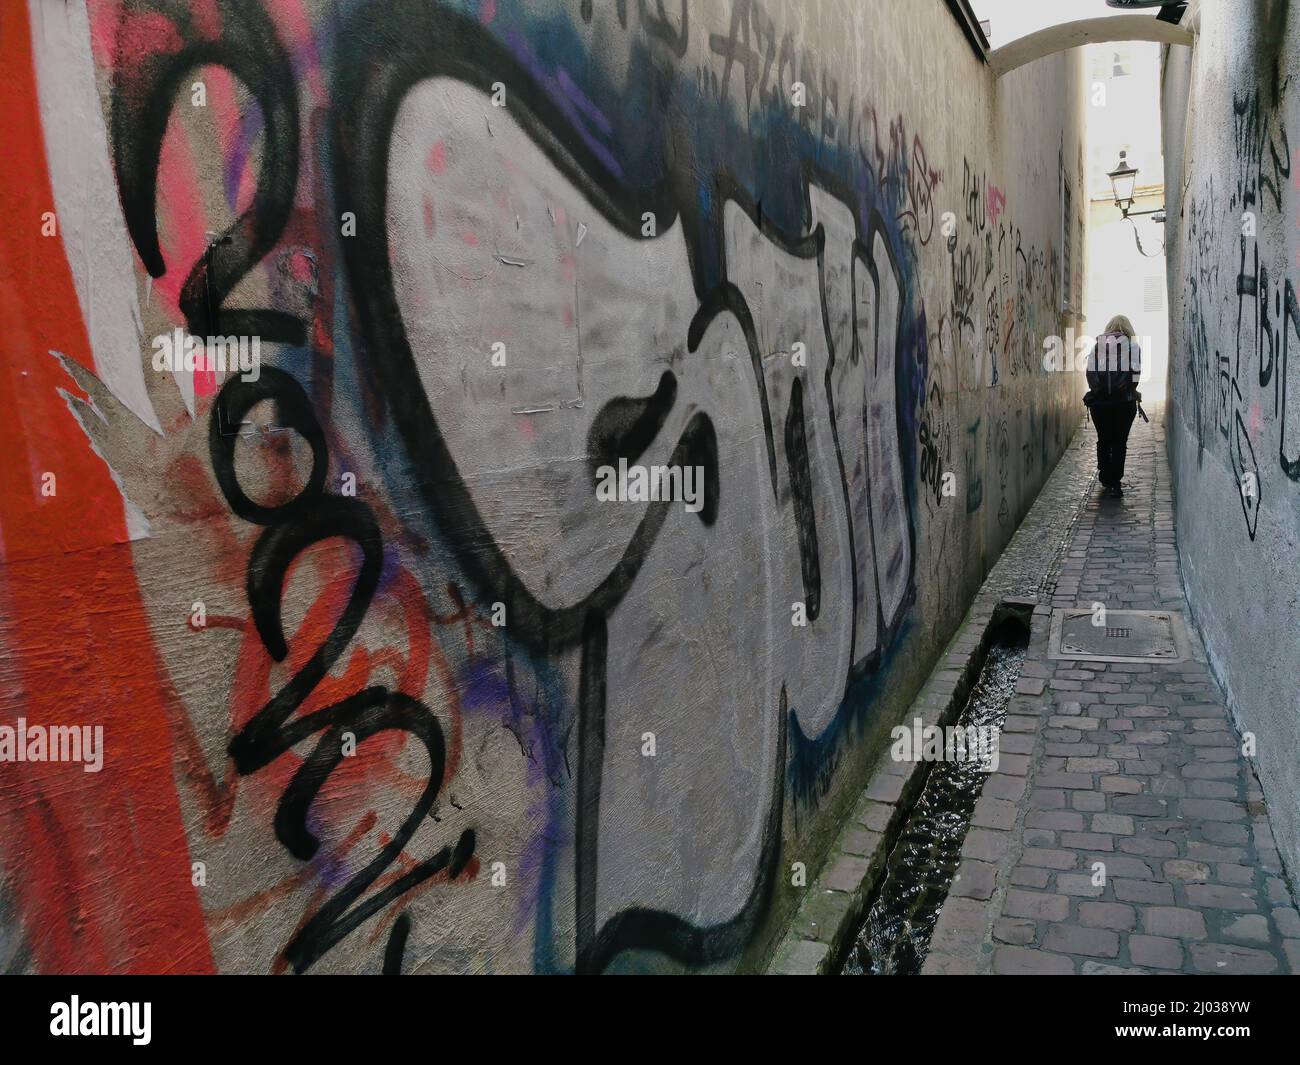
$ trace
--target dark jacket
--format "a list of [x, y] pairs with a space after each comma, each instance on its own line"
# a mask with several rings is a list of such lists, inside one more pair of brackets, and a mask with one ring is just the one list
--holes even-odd
[[1097, 338], [1089, 355], [1086, 377], [1089, 389], [1083, 400], [1087, 406], [1135, 403], [1141, 399], [1137, 386], [1141, 370], [1141, 351], [1137, 342], [1117, 331], [1103, 334]]

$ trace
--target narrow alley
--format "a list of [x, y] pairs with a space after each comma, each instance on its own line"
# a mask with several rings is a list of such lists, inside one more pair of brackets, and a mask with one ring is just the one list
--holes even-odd
[[[237, 1007], [182, 991], [172, 975], [1234, 975], [1231, 998], [1257, 1008], [1238, 1038], [1290, 1022], [1280, 977], [1300, 968], [1300, 0], [0, 0], [0, 974], [112, 979], [114, 1003], [93, 1003], [78, 985], [15, 981], [50, 1036], [99, 1036], [120, 998], [190, 1030]], [[1065, 1037], [1130, 1038], [1124, 1017], [1167, 1007], [1175, 1037], [1197, 1039], [1191, 992], [1149, 982], [1076, 981], [1065, 996], [1039, 982], [924, 984], [975, 1008], [1004, 996]], [[375, 1016], [415, 992], [305, 991], [288, 979], [247, 1007], [259, 1023], [288, 999], [322, 1016]], [[914, 1018], [915, 984], [831, 985], [882, 1016]]]

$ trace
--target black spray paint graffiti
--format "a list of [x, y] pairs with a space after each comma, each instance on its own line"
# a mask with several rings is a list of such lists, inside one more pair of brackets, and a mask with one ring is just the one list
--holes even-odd
[[[967, 368], [963, 387], [995, 387], [1009, 378], [1040, 371], [1041, 342], [1046, 331], [1057, 329], [1058, 264], [1050, 247], [1025, 246], [1020, 229], [1005, 216], [1006, 196], [964, 159], [962, 190], [962, 212], [948, 240], [951, 288], [950, 321], [957, 366]], [[1005, 529], [1012, 519], [1008, 488], [1010, 438], [1005, 419], [981, 436], [982, 420], [978, 418], [966, 428], [966, 511], [974, 514], [984, 502], [983, 469], [996, 464], [999, 476], [998, 524]], [[1047, 463], [1049, 456], [1045, 444], [1024, 451], [1026, 461]], [[1025, 466], [1025, 483], [1029, 483], [1032, 468]], [[945, 335], [941, 316], [939, 337]]]
[[[1292, 380], [1291, 352], [1300, 342], [1300, 308], [1286, 262], [1270, 264], [1261, 254], [1258, 235], [1275, 211], [1283, 217], [1291, 170], [1289, 144], [1281, 103], [1287, 86], [1283, 81], [1274, 106], [1264, 106], [1257, 91], [1234, 94], [1232, 112], [1235, 153], [1233, 183], [1226, 212], [1216, 213], [1214, 175], [1208, 176], [1204, 190], [1189, 197], [1186, 205], [1188, 261], [1188, 380], [1198, 442], [1198, 463], [1211, 443], [1211, 431], [1220, 437], [1232, 468], [1248, 536], [1254, 541], [1266, 490], [1265, 455], [1256, 445], [1270, 415], [1278, 437], [1277, 458], [1282, 473], [1291, 481], [1300, 480], [1300, 416], [1289, 407], [1296, 402], [1297, 383]], [[1235, 327], [1229, 324], [1221, 294], [1222, 235], [1241, 222], [1235, 277]], [[1211, 341], [1223, 336], [1225, 352]], [[1230, 328], [1234, 340], [1225, 342]]]
[[908, 197], [907, 208], [901, 217], [911, 222], [922, 245], [928, 245], [934, 230], [934, 212], [933, 197], [942, 178], [942, 172], [935, 170], [931, 167], [919, 135], [913, 138], [911, 165], [907, 168], [908, 180]]
[[962, 219], [948, 239], [952, 293], [951, 313], [958, 350], [968, 351], [975, 386], [997, 386], [1005, 374], [1033, 373], [1039, 366], [1041, 335], [1049, 324], [1055, 330], [1055, 308], [1058, 286], [1057, 263], [1052, 250], [1024, 245], [1020, 229], [1005, 216], [1005, 196], [965, 159], [963, 170]]
[[[861, 151], [866, 162], [864, 127], [870, 108], [859, 109], [853, 96], [842, 108], [838, 79], [823, 66], [819, 66], [814, 50], [796, 41], [794, 30], [788, 30], [778, 38], [776, 25], [758, 0], [732, 0], [728, 34], [709, 34], [709, 52], [725, 61], [719, 70], [701, 69], [698, 79], [714, 98], [726, 102], [733, 84], [733, 71], [741, 70], [746, 109], [782, 115], [793, 125], [828, 144], [840, 145]], [[804, 100], [796, 103], [791, 88], [797, 80], [803, 86]]]
[[[679, 195], [670, 179], [653, 186], [627, 184], [615, 177], [509, 52], [475, 22], [431, 9], [426, 3], [372, 4], [357, 13], [340, 49], [334, 122], [335, 173], [341, 208], [356, 213], [358, 239], [344, 243], [345, 260], [379, 391], [414, 466], [427, 511], [482, 599], [504, 603], [512, 637], [548, 655], [576, 647], [582, 656], [577, 720], [576, 963], [579, 971], [600, 971], [622, 950], [655, 949], [697, 966], [735, 954], [765, 908], [772, 889], [783, 798], [782, 771], [771, 799], [752, 890], [732, 919], [704, 927], [662, 909], [624, 908], [602, 923], [597, 919], [597, 827], [601, 806], [610, 617], [627, 592], [660, 534], [667, 509], [651, 504], [616, 564], [588, 595], [563, 607], [549, 606], [536, 597], [494, 538], [426, 396], [406, 326], [395, 302], [385, 214], [388, 194], [388, 148], [398, 107], [413, 86], [428, 78], [450, 77], [487, 93], [500, 80], [512, 100], [528, 101], [514, 113], [547, 157], [621, 235], [639, 237], [644, 213], [652, 213], [662, 229], [680, 221], [693, 242], [704, 223], [695, 194]], [[850, 350], [837, 350], [829, 335], [824, 377], [794, 376], [784, 414], [770, 408], [772, 388], [745, 293], [728, 278], [711, 287], [698, 267], [694, 278], [700, 305], [689, 328], [685, 350], [695, 352], [713, 322], [724, 314], [738, 322], [749, 353], [760, 404], [773, 493], [789, 483], [809, 618], [825, 613], [824, 530], [814, 514], [807, 405], [816, 388], [832, 402], [837, 359], [883, 374], [891, 409], [905, 306], [893, 249], [882, 219], [872, 214], [853, 245], [854, 288], [872, 292], [861, 333], [872, 338], [872, 350], [859, 350], [856, 328]], [[898, 625], [908, 598], [892, 590], [909, 588], [913, 563], [910, 516], [896, 509], [893, 514], [872, 511], [872, 522], [894, 521], [905, 529], [900, 551], [875, 563], [889, 573], [853, 570], [853, 585], [891, 582], [887, 611], [883, 594], [854, 596], [850, 634], [859, 631], [858, 600], [876, 612], [869, 642], [848, 657], [869, 667]], [[714, 196], [738, 207], [765, 239], [789, 257], [815, 262], [823, 278], [828, 270], [821, 226], [806, 235], [784, 233], [743, 187], [719, 176]], [[711, 482], [719, 477], [708, 415], [700, 412], [676, 447], [672, 463], [704, 462]], [[852, 204], [856, 197], [832, 175], [812, 171], [804, 179]], [[846, 495], [844, 429], [831, 422], [841, 493]], [[897, 430], [883, 411], [878, 419], [862, 413], [870, 436]], [[611, 449], [623, 455], [644, 440], [645, 421], [634, 417], [632, 448], [620, 441]], [[726, 266], [720, 212], [716, 212], [713, 255]], [[783, 692], [777, 766], [784, 767], [786, 705]], [[853, 525], [846, 534], [865, 543], [872, 531]], [[388, 42], [377, 58], [373, 41]], [[901, 491], [891, 505], [906, 507]], [[786, 464], [778, 466], [778, 439]], [[805, 191], [805, 218], [812, 211]]]
[[[384, 549], [375, 516], [364, 501], [324, 493], [329, 457], [325, 436], [303, 388], [290, 374], [264, 366], [256, 383], [232, 377], [219, 394], [210, 418], [209, 446], [214, 475], [233, 513], [264, 528], [248, 560], [247, 593], [255, 627], [270, 657], [281, 662], [289, 655], [280, 613], [285, 580], [294, 561], [311, 546], [336, 537], [357, 545], [361, 559], [345, 612], [307, 663], [231, 741], [229, 753], [239, 774], [255, 774], [311, 735], [322, 735], [282, 795], [275, 818], [276, 837], [296, 859], [310, 861], [320, 846], [308, 826], [311, 805], [345, 756], [345, 736], [357, 745], [386, 729], [406, 732], [423, 746], [430, 760], [426, 784], [410, 813], [382, 849], [298, 929], [283, 951], [295, 971], [303, 972], [347, 934], [414, 887], [443, 871], [456, 877], [474, 855], [475, 835], [472, 830], [363, 899], [368, 889], [394, 864], [432, 809], [442, 785], [446, 754], [441, 726], [427, 706], [410, 696], [377, 685], [301, 718], [293, 716], [338, 661], [359, 629], [378, 587]], [[112, 128], [115, 161], [128, 230], [147, 270], [155, 278], [165, 273], [154, 206], [158, 166], [176, 84], [201, 63], [224, 66], [247, 83], [267, 119], [261, 172], [253, 203], [192, 268], [180, 300], [191, 334], [244, 333], [287, 344], [302, 344], [306, 332], [300, 319], [278, 310], [222, 310], [221, 303], [237, 282], [275, 246], [288, 219], [296, 183], [299, 132], [292, 69], [268, 19], [256, 3], [232, 2], [224, 12], [222, 34], [209, 37], [180, 3], [156, 0], [147, 7], [170, 20], [183, 47], [117, 63]], [[312, 449], [312, 469], [304, 488], [289, 501], [271, 506], [255, 502], [244, 491], [235, 469], [235, 449], [244, 416], [263, 400], [274, 404], [279, 426], [297, 432]], [[409, 932], [409, 918], [395, 929], [395, 940]], [[388, 965], [400, 960], [400, 947], [392, 946]]]
[[944, 390], [938, 377], [937, 367], [943, 364], [935, 360], [928, 380], [918, 424], [919, 464], [918, 476], [921, 484], [926, 491], [926, 501], [933, 507], [941, 507], [944, 496], [943, 474], [952, 469], [952, 432], [947, 412]]
[[[851, 94], [842, 105], [838, 80], [817, 62], [816, 52], [797, 43], [793, 29], [778, 37], [775, 24], [758, 0], [733, 0], [728, 34], [710, 34], [709, 51], [725, 61], [720, 71], [700, 69], [699, 83], [721, 101], [727, 102], [736, 69], [743, 73], [744, 100], [747, 110], [784, 114], [803, 131], [858, 158], [883, 200], [899, 205], [895, 217], [906, 226], [923, 247], [931, 241], [935, 225], [934, 196], [944, 174], [932, 166], [919, 133], [909, 139], [902, 115], [889, 119], [884, 133], [874, 107]], [[796, 106], [790, 90], [796, 81], [803, 87], [806, 99]]]
[[[1236, 361], [1231, 370], [1231, 381], [1221, 385], [1221, 394], [1231, 388], [1234, 399], [1232, 453], [1239, 484], [1248, 472], [1253, 475], [1256, 495], [1242, 494], [1249, 535], [1254, 539], [1262, 489], [1249, 428], [1242, 418], [1241, 373], [1252, 357], [1256, 361], [1258, 387], [1262, 392], [1272, 386], [1272, 414], [1278, 425], [1278, 460], [1283, 473], [1292, 481], [1300, 480], [1300, 415], [1289, 408], [1297, 399], [1297, 385], [1290, 381], [1292, 340], [1300, 341], [1300, 309], [1285, 262], [1271, 279], [1268, 264], [1262, 261], [1255, 236], [1242, 234], [1237, 286]], [[1262, 108], [1258, 94], [1234, 95], [1233, 110], [1238, 192], [1232, 205], [1250, 211], [1256, 203], [1256, 191], [1269, 194], [1260, 207], [1281, 213], [1291, 174], [1289, 143], [1282, 104], [1289, 82], [1284, 80], [1275, 92], [1275, 106]], [[1220, 431], [1224, 430], [1227, 402], [1221, 398]]]
[[[1289, 143], [1280, 108], [1262, 110], [1257, 92], [1233, 93], [1233, 122], [1236, 168], [1236, 181], [1229, 205], [1236, 210], [1253, 210], [1266, 205], [1280, 212], [1282, 205], [1282, 193], [1291, 172]], [[1280, 92], [1285, 92], [1285, 82]]]
[[999, 525], [1005, 528], [1010, 520], [1010, 510], [1007, 495], [1007, 488], [1010, 472], [1010, 454], [1011, 448], [1008, 422], [1005, 416], [1000, 419], [995, 437], [990, 433], [990, 445], [994, 450], [994, 458], [999, 481], [1000, 501], [997, 516]]
[[[1300, 427], [1297, 412], [1291, 409], [1297, 398], [1297, 383], [1292, 380], [1292, 348], [1300, 349], [1300, 304], [1290, 277], [1271, 278], [1267, 265], [1261, 262], [1256, 244], [1243, 238], [1241, 272], [1237, 275], [1236, 290], [1238, 298], [1235, 364], [1222, 370], [1219, 431], [1224, 432], [1228, 404], [1222, 394], [1231, 390], [1238, 407], [1243, 402], [1240, 382], [1243, 369], [1253, 359], [1258, 373], [1254, 376], [1260, 392], [1272, 391], [1272, 414], [1278, 425], [1278, 461], [1283, 473], [1292, 481], [1300, 480]], [[1239, 410], [1235, 415], [1251, 461], [1238, 470], [1239, 481], [1244, 472], [1253, 472], [1258, 484], [1259, 472]], [[1259, 500], [1242, 503], [1248, 507], [1246, 516], [1253, 540]]]
[[1189, 268], [1186, 275], [1189, 291], [1189, 321], [1188, 380], [1191, 391], [1198, 447], [1198, 464], [1202, 463], [1206, 442], [1206, 430], [1211, 421], [1206, 405], [1210, 394], [1209, 386], [1217, 361], [1217, 352], [1212, 358], [1209, 346], [1209, 330], [1212, 326], [1204, 320], [1207, 308], [1212, 307], [1218, 287], [1218, 272], [1217, 250], [1219, 231], [1219, 221], [1212, 207], [1214, 200], [1214, 182], [1211, 174], [1204, 195], [1199, 199], [1194, 196], [1189, 198], [1185, 210], [1188, 220]]
[[[308, 736], [324, 732], [282, 796], [275, 819], [276, 837], [298, 860], [313, 858], [320, 844], [307, 828], [309, 810], [321, 788], [346, 757], [345, 737], [357, 744], [384, 730], [403, 730], [420, 741], [429, 757], [429, 775], [423, 792], [388, 844], [302, 927], [285, 949], [285, 958], [301, 973], [352, 930], [417, 885], [445, 870], [456, 877], [474, 854], [475, 832], [464, 830], [453, 849], [445, 847], [411, 867], [391, 883], [358, 902], [373, 883], [393, 864], [432, 810], [442, 784], [446, 753], [442, 730], [430, 709], [418, 700], [378, 685], [302, 718], [292, 716], [335, 665], [358, 630], [377, 589], [383, 556], [382, 538], [369, 506], [358, 499], [327, 495], [322, 490], [328, 464], [324, 435], [302, 387], [289, 375], [268, 366], [255, 384], [232, 378], [220, 392], [210, 422], [210, 447], [214, 472], [230, 508], [243, 519], [265, 527], [249, 558], [248, 593], [256, 628], [271, 658], [282, 662], [288, 654], [281, 616], [284, 582], [294, 561], [313, 545], [337, 536], [360, 547], [361, 563], [347, 607], [327, 639], [308, 662], [237, 735], [228, 749], [238, 771], [245, 776], [263, 769]], [[241, 487], [235, 468], [235, 446], [240, 434], [232, 430], [258, 402], [273, 401], [281, 425], [296, 430], [312, 446], [313, 470], [307, 486], [289, 502], [270, 507], [253, 502]]]
[[979, 434], [982, 418], [976, 418], [973, 424], [967, 427], [968, 442], [965, 450], [966, 513], [975, 513], [983, 504], [983, 465], [980, 461]]
[[[816, 368], [797, 373], [769, 368], [740, 263], [730, 272], [721, 210], [706, 214], [684, 176], [667, 170], [651, 184], [627, 182], [540, 85], [536, 70], [478, 22], [424, 1], [365, 4], [339, 33], [329, 130], [337, 213], [355, 217], [355, 235], [339, 242], [355, 310], [361, 377], [371, 409], [394, 430], [405, 451], [392, 464], [408, 471], [427, 517], [482, 603], [504, 604], [511, 639], [541, 657], [578, 656], [578, 698], [575, 725], [575, 966], [599, 972], [624, 950], [652, 949], [697, 966], [737, 955], [765, 910], [773, 889], [786, 785], [786, 732], [795, 713], [783, 685], [776, 707], [775, 781], [762, 820], [758, 861], [748, 893], [729, 919], [705, 924], [658, 908], [629, 906], [601, 921], [596, 897], [610, 662], [610, 619], [640, 573], [668, 518], [668, 502], [649, 505], [620, 553], [585, 595], [559, 607], [542, 600], [497, 540], [429, 401], [397, 295], [387, 221], [391, 142], [401, 103], [421, 81], [441, 76], [488, 94], [499, 80], [512, 100], [511, 114], [570, 183], [619, 234], [640, 239], [643, 214], [684, 230], [698, 305], [685, 338], [685, 354], [696, 353], [714, 323], [732, 320], [745, 344], [759, 406], [773, 500], [792, 513], [808, 620], [828, 625], [830, 599], [848, 600], [848, 623], [828, 633], [846, 645], [841, 694], [856, 675], [878, 668], [911, 603], [916, 550], [900, 455], [911, 308], [896, 237], [899, 221], [923, 244], [933, 226], [933, 191], [938, 180], [917, 137], [908, 142], [899, 119], [883, 147], [873, 111], [850, 102], [847, 122], [838, 121], [838, 86], [774, 37], [758, 5], [736, 4], [762, 40], [756, 52], [713, 39], [715, 53], [743, 66], [748, 91], [772, 94], [764, 63], [815, 83], [817, 106], [799, 110], [798, 129], [853, 146], [890, 209], [867, 208], [844, 175], [808, 162], [780, 163], [801, 198], [802, 227], [779, 223], [742, 182], [720, 170], [711, 186], [717, 202], [735, 206], [766, 244], [816, 273], [821, 321]], [[273, 829], [289, 854], [308, 862], [320, 846], [309, 826], [312, 803], [340, 763], [342, 740], [396, 729], [414, 738], [430, 758], [425, 786], [395, 835], [294, 934], [283, 955], [302, 972], [356, 928], [424, 880], [464, 870], [476, 847], [473, 830], [374, 889], [414, 837], [443, 787], [446, 753], [442, 729], [429, 706], [404, 693], [373, 686], [304, 717], [294, 716], [352, 642], [374, 597], [387, 548], [370, 505], [324, 491], [331, 454], [318, 404], [292, 374], [265, 366], [259, 383], [227, 382], [211, 411], [209, 450], [213, 472], [232, 513], [262, 529], [248, 562], [247, 592], [253, 623], [268, 654], [279, 662], [289, 653], [281, 616], [285, 579], [296, 558], [326, 539], [343, 539], [356, 551], [357, 567], [343, 615], [310, 660], [234, 737], [228, 751], [239, 774], [258, 773], [313, 734], [320, 738], [280, 798]], [[299, 172], [299, 107], [291, 62], [261, 5], [239, 0], [224, 6], [219, 30], [198, 22], [182, 0], [132, 0], [132, 11], [166, 19], [181, 46], [155, 55], [119, 55], [113, 83], [112, 146], [129, 233], [151, 277], [166, 273], [155, 212], [158, 167], [177, 86], [200, 64], [224, 67], [244, 84], [260, 108], [264, 125], [259, 174], [251, 204], [190, 270], [181, 304], [192, 332], [248, 332], [323, 359], [299, 316], [273, 309], [222, 308], [228, 294], [276, 247], [292, 217]], [[252, 501], [235, 468], [236, 426], [262, 401], [312, 449], [312, 472], [297, 497], [271, 506]], [[651, 393], [618, 397], [596, 410], [587, 435], [587, 467], [643, 454], [683, 403], [676, 374], [665, 370]], [[696, 410], [679, 433], [669, 462], [705, 469], [706, 503], [697, 520], [710, 527], [723, 509], [717, 436], [709, 411]], [[679, 18], [641, 0], [640, 24], [661, 54], [682, 57], [689, 32], [685, 3]], [[385, 971], [398, 971], [413, 923], [401, 915], [384, 950]], [[871, 485], [866, 500], [850, 499], [849, 480]], [[847, 560], [849, 580], [831, 579], [838, 558]], [[686, 157], [669, 143], [665, 158]]]

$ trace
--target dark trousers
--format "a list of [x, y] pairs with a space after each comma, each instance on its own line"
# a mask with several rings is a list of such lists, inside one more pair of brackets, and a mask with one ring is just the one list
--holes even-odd
[[1111, 487], [1120, 485], [1124, 470], [1128, 435], [1137, 411], [1137, 401], [1131, 400], [1107, 404], [1095, 403], [1089, 409], [1098, 435], [1097, 448], [1099, 479], [1104, 486]]

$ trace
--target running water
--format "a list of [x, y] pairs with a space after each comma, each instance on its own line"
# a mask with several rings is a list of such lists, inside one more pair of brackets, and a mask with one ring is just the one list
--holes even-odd
[[[961, 860], [961, 847], [976, 803], [988, 774], [983, 764], [975, 759], [956, 761], [935, 761], [930, 767], [923, 790], [909, 814], [888, 859], [885, 872], [843, 968], [845, 975], [919, 975], [940, 910]], [[957, 723], [961, 726], [1001, 730], [1017, 682], [1027, 646], [1027, 635], [1021, 626], [1007, 624], [997, 634]]]

